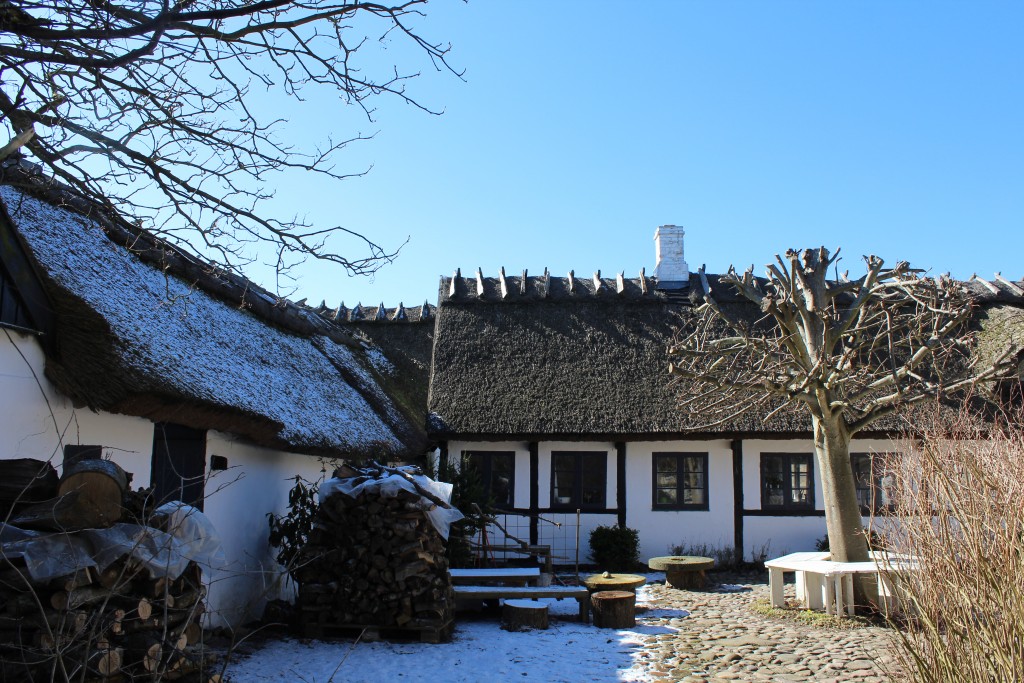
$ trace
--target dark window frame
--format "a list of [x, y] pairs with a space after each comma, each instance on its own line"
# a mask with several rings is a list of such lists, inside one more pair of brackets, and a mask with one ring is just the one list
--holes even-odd
[[[579, 510], [587, 512], [596, 511], [603, 511], [607, 509], [608, 480], [608, 451], [572, 451], [560, 450], [551, 452], [550, 481], [550, 509], [555, 510]], [[583, 479], [584, 469], [583, 463], [587, 458], [600, 460], [602, 475], [600, 489], [600, 503], [584, 503]], [[556, 494], [556, 461], [561, 457], [572, 457], [574, 461], [572, 469], [557, 471], [572, 471], [573, 475], [572, 491], [569, 503], [559, 503]]]
[[[770, 452], [761, 452], [760, 465], [761, 510], [786, 512], [795, 511], [815, 511], [814, 453]], [[769, 461], [773, 458], [781, 458], [783, 463], [783, 475], [782, 480], [783, 504], [769, 504], [769, 489], [766, 474]], [[793, 502], [793, 488], [792, 483], [793, 465], [800, 462], [806, 462], [808, 482], [806, 502]]]
[[[652, 510], [688, 510], [705, 511], [709, 510], [709, 477], [708, 468], [710, 455], [706, 452], [666, 452], [661, 451], [652, 453], [651, 467], [652, 473]], [[658, 464], [659, 458], [674, 458], [676, 465], [675, 471], [676, 475], [676, 503], [658, 503], [658, 490], [667, 488], [658, 486]], [[682, 475], [684, 471], [683, 462], [688, 459], [698, 459], [701, 463], [700, 471], [703, 475], [701, 489], [703, 502], [698, 504], [679, 502], [684, 500], [684, 491], [695, 487], [684, 486]]]
[[[472, 462], [480, 476], [485, 500], [476, 502], [481, 504], [492, 503], [499, 509], [515, 509], [515, 488], [516, 452], [509, 450], [494, 451], [473, 449], [462, 451], [462, 463]], [[511, 461], [510, 476], [508, 488], [509, 492], [509, 498], [508, 502], [497, 501], [493, 495], [493, 487], [494, 461], [495, 457], [507, 458]]]
[[[868, 515], [884, 513], [892, 509], [892, 504], [884, 502], [883, 472], [875, 470], [876, 460], [892, 455], [872, 452], [852, 452], [851, 457], [851, 465], [853, 472], [858, 501], [862, 515]], [[870, 480], [867, 486], [861, 486], [863, 479], [859, 476], [857, 460], [867, 460], [868, 476]], [[862, 497], [866, 497], [870, 502], [866, 504], [861, 503]]]

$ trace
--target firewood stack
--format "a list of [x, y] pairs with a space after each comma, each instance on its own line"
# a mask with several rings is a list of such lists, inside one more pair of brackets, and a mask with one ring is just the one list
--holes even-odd
[[316, 524], [300, 554], [294, 574], [299, 584], [299, 603], [308, 636], [341, 635], [368, 628], [370, 637], [416, 637], [435, 643], [450, 637], [454, 601], [443, 539], [428, 518], [427, 512], [436, 506], [450, 507], [446, 503], [414, 484], [408, 488], [359, 486], [393, 476], [413, 481], [407, 470], [377, 466], [359, 470], [346, 466], [334, 473], [336, 478], [345, 479], [348, 486], [321, 499]]
[[[218, 681], [219, 676], [209, 674], [215, 662], [203, 649], [200, 618], [206, 609], [200, 567], [192, 562], [178, 578], [157, 577], [129, 554], [124, 554], [100, 572], [94, 567], [81, 568], [68, 575], [43, 582], [33, 580], [23, 557], [0, 552], [0, 681], [103, 680], [177, 680]], [[110, 513], [111, 506], [93, 495], [106, 486], [77, 488], [74, 495], [26, 507], [10, 518], [12, 526], [54, 532], [61, 519], [74, 517], [73, 505], [88, 505], [87, 516], [103, 509], [106, 517], [122, 518], [122, 512]], [[133, 522], [135, 516], [148, 518], [151, 491], [123, 492], [124, 518]], [[87, 532], [63, 530], [67, 537], [88, 548]], [[44, 512], [48, 509], [54, 512], [49, 519]]]

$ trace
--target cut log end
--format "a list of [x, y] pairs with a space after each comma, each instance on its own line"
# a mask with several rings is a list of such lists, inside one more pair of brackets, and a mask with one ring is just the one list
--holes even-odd
[[527, 629], [546, 630], [549, 626], [549, 613], [547, 603], [542, 603], [530, 600], [506, 600], [503, 605], [502, 626], [505, 630], [516, 631]]

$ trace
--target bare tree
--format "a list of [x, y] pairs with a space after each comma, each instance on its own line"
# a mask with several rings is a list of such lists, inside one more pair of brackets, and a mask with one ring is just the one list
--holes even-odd
[[[748, 304], [737, 309], [717, 303], [703, 269], [699, 272], [704, 294], [694, 329], [678, 335], [670, 350], [670, 372], [687, 380], [689, 391], [682, 403], [706, 416], [709, 424], [719, 424], [753, 410], [769, 419], [781, 410], [805, 410], [810, 413], [817, 461], [821, 475], [830, 550], [835, 561], [867, 561], [868, 551], [850, 458], [850, 441], [859, 431], [906, 406], [963, 389], [1004, 372], [1009, 352], [993, 366], [979, 369], [970, 359], [972, 302], [961, 284], [948, 278], [926, 278], [903, 261], [886, 270], [882, 258], [865, 257], [867, 272], [857, 279], [828, 280], [827, 272], [839, 258], [823, 248], [792, 251], [767, 266], [767, 279], [754, 278], [752, 267], [741, 276], [732, 267], [719, 281], [722, 286], [734, 288]], [[750, 317], [750, 304], [755, 304], [762, 315]]]
[[[426, 41], [413, 26], [427, 0], [406, 0], [396, 4], [335, 0], [0, 0], [0, 119], [11, 140], [0, 150], [0, 159], [27, 153], [47, 173], [103, 206], [133, 214], [130, 218], [227, 267], [238, 267], [253, 258], [252, 250], [269, 245], [281, 267], [312, 256], [342, 265], [351, 274], [371, 273], [395, 255], [353, 230], [338, 226], [314, 227], [297, 218], [277, 219], [261, 214], [261, 204], [274, 194], [267, 186], [272, 173], [292, 169], [315, 171], [338, 180], [347, 176], [333, 166], [336, 153], [361, 135], [337, 140], [327, 131], [325, 143], [314, 149], [298, 149], [276, 135], [282, 121], [259, 107], [253, 92], [262, 89], [300, 101], [307, 86], [337, 92], [341, 104], [354, 105], [372, 119], [371, 97], [387, 93], [429, 112], [406, 92], [407, 81], [416, 75], [389, 65], [374, 76], [355, 60], [371, 38], [403, 40], [419, 50], [436, 69], [454, 72], [447, 60], [450, 46]], [[346, 256], [333, 251], [329, 238], [342, 234], [358, 238], [365, 256]]]

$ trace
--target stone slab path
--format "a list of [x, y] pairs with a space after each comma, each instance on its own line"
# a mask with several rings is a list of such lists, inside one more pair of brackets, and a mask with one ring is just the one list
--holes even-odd
[[[639, 657], [655, 683], [677, 682], [692, 683], [727, 680], [744, 681], [796, 681], [880, 683], [891, 680], [887, 674], [894, 666], [888, 628], [860, 623], [849, 627], [838, 627], [758, 614], [751, 607], [757, 600], [768, 600], [767, 571], [763, 575], [712, 574], [708, 591], [679, 590], [660, 583], [649, 584], [641, 593], [648, 610], [638, 612], [638, 625], [646, 626], [645, 633], [665, 626], [665, 632], [647, 635]], [[787, 599], [795, 599], [793, 584], [787, 584]]]

